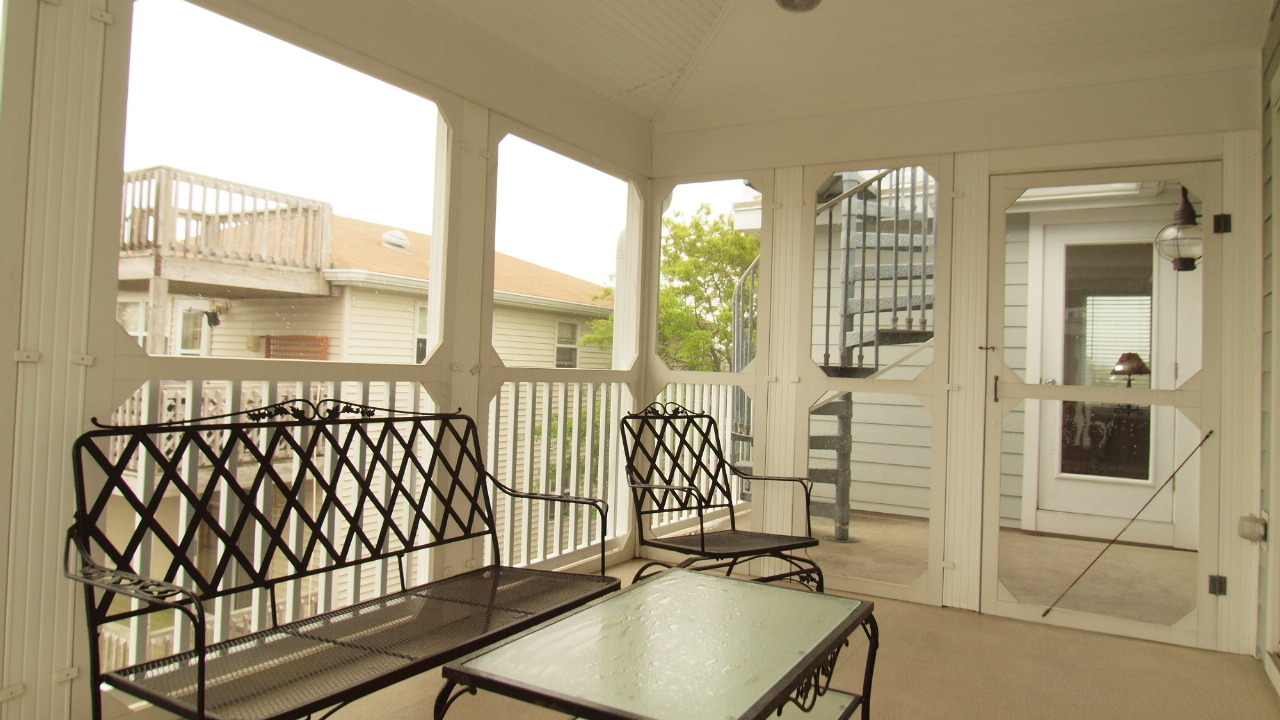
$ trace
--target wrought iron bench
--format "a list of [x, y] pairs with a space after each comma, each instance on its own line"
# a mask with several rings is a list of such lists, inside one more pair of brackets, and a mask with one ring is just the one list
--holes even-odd
[[[606, 506], [601, 500], [519, 492], [504, 487], [483, 467], [475, 421], [462, 414], [403, 414], [333, 401], [292, 401], [241, 414], [174, 423], [95, 429], [82, 435], [73, 450], [78, 510], [67, 537], [66, 575], [84, 584], [89, 632], [93, 716], [101, 719], [103, 683], [186, 718], [285, 720], [323, 712], [325, 718], [355, 699], [462, 656], [617, 589], [618, 580], [603, 576]], [[495, 513], [489, 486], [516, 497], [585, 505], [600, 513], [601, 576], [501, 566]], [[173, 640], [159, 658], [136, 651], [129, 667], [103, 667], [99, 642], [105, 625], [120, 623], [144, 649], [148, 626], [166, 626], [171, 617]], [[432, 567], [472, 556], [475, 547], [454, 544], [486, 539], [491, 543], [491, 564], [428, 583]], [[249, 619], [241, 637], [228, 631], [246, 612]]]
[[[724, 568], [729, 575], [740, 564], [757, 559], [771, 558], [785, 563], [790, 569], [756, 579], [762, 581], [793, 580], [820, 592], [824, 590], [823, 574], [816, 562], [793, 552], [818, 545], [810, 526], [810, 482], [804, 478], [753, 475], [731, 465], [722, 454], [719, 429], [714, 416], [690, 410], [674, 403], [654, 403], [641, 411], [623, 416], [621, 430], [626, 472], [631, 491], [640, 544], [689, 556], [677, 566], [704, 570]], [[731, 474], [748, 481], [769, 481], [795, 483], [804, 493], [806, 534], [797, 536], [737, 530]], [[651, 525], [655, 516], [684, 515], [696, 516], [696, 527], [693, 532], [656, 535]], [[674, 564], [660, 560], [644, 564], [634, 577], [641, 580], [653, 567], [670, 567]], [[711, 514], [725, 510], [727, 528], [711, 524]]]

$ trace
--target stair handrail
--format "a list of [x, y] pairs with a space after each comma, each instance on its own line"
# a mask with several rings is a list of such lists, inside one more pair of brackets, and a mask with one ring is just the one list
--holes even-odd
[[[754, 335], [757, 319], [757, 299], [753, 291], [758, 289], [760, 258], [758, 254], [737, 280], [733, 297], [733, 311], [732, 346], [730, 371], [737, 372], [743, 370], [755, 356], [757, 340]], [[730, 443], [752, 436], [752, 418], [748, 405], [750, 398], [740, 385], [734, 385], [731, 410]], [[749, 311], [752, 328], [745, 327]], [[748, 291], [748, 285], [753, 283], [755, 287]]]
[[[747, 298], [745, 291], [745, 287], [751, 278], [758, 277], [760, 260], [759, 254], [739, 277], [736, 283], [732, 301], [734, 309], [733, 346], [730, 370], [734, 372], [742, 370], [750, 361], [743, 361], [742, 352], [747, 348], [742, 347], [739, 338], [746, 339], [747, 331], [741, 326], [744, 320], [743, 313], [738, 310], [744, 307], [749, 299], [754, 306], [755, 298]], [[756, 341], [752, 337], [750, 350], [754, 353]], [[754, 321], [755, 312], [753, 308], [752, 316]]]
[[900, 168], [893, 168], [882, 171], [876, 175], [862, 182], [832, 199], [818, 206], [815, 211], [815, 216], [820, 215], [849, 197], [863, 191], [883, 178], [899, 169]]

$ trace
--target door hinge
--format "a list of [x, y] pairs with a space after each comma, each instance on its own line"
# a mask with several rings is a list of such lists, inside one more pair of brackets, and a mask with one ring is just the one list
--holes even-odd
[[1209, 594], [1213, 595], [1224, 596], [1227, 594], [1227, 577], [1218, 575], [1209, 575]]

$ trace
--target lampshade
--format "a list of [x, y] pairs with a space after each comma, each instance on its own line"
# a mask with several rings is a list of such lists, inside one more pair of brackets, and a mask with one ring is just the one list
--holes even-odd
[[1174, 216], [1174, 222], [1162, 229], [1156, 236], [1155, 245], [1157, 252], [1163, 257], [1171, 261], [1176, 271], [1195, 270], [1197, 260], [1203, 255], [1203, 229], [1196, 221], [1197, 216], [1188, 198], [1188, 192], [1185, 186], [1181, 188], [1182, 201]]
[[778, 5], [784, 9], [795, 12], [803, 12], [811, 10], [819, 4], [822, 0], [775, 0]]
[[1133, 375], [1149, 375], [1151, 372], [1147, 365], [1137, 353], [1125, 352], [1119, 358], [1116, 362], [1111, 373], [1112, 376], [1123, 375], [1128, 377], [1131, 382]]

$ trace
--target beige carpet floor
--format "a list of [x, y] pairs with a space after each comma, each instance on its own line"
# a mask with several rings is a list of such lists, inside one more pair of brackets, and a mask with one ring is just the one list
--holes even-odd
[[[1249, 657], [1211, 652], [1023, 622], [952, 609], [875, 599], [881, 642], [873, 688], [872, 717], [878, 720], [987, 720], [1005, 718], [1040, 720], [1129, 720], [1280, 719], [1280, 702], [1259, 661]], [[402, 720], [427, 718], [442, 680], [434, 670], [355, 703], [339, 716], [353, 719]], [[559, 714], [483, 692], [460, 699], [449, 713], [448, 720], [564, 718]], [[866, 642], [860, 633], [841, 656], [833, 685], [852, 689], [859, 688]], [[629, 581], [635, 562], [617, 567], [617, 575]]]
[[[1057, 607], [1108, 616], [1172, 626], [1195, 609], [1197, 588], [1196, 552], [1120, 544], [1108, 548], [1073, 588], [1070, 584], [1103, 550], [1105, 542], [1040, 535], [1005, 529], [1000, 532], [999, 579], [1017, 602], [1046, 607], [1070, 587]], [[823, 569], [829, 585], [836, 588], [856, 587], [860, 579], [906, 586], [927, 571], [929, 522], [897, 516], [855, 513], [848, 530], [857, 543], [841, 543], [831, 540], [834, 531], [831, 519], [813, 518], [814, 535], [820, 538], [820, 545], [807, 552]]]

